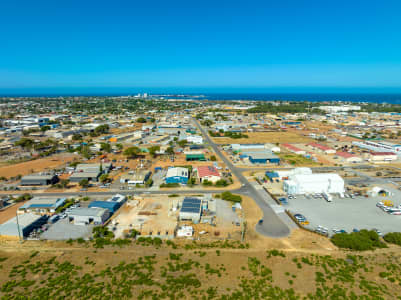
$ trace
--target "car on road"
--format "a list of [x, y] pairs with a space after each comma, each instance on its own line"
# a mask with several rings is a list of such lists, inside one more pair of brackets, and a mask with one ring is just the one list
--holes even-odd
[[326, 235], [328, 234], [328, 229], [320, 225], [318, 225], [318, 226], [315, 230], [316, 232]]
[[283, 197], [278, 199], [279, 200], [281, 204], [286, 205], [288, 205], [288, 202], [286, 198]]
[[298, 214], [294, 214], [294, 216], [297, 220], [298, 218], [301, 219], [306, 219], [302, 214], [296, 213]]
[[263, 219], [261, 219], [258, 221], [258, 225], [262, 225], [263, 223]]

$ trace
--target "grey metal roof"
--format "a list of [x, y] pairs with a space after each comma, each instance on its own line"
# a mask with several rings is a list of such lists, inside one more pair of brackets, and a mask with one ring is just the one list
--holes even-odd
[[[0, 226], [0, 235], [13, 236], [17, 236], [19, 235], [16, 216], [5, 223], [1, 225]], [[36, 214], [30, 213], [25, 213], [23, 214], [19, 214], [18, 217], [18, 222], [20, 229], [22, 235], [22, 233], [23, 229], [28, 226], [35, 222], [39, 219], [41, 218], [41, 216]]]
[[32, 175], [27, 175], [22, 177], [21, 179], [24, 180], [51, 180], [54, 176], [55, 175], [44, 174], [46, 175], [36, 174], [30, 174]]
[[99, 172], [76, 172], [78, 173], [74, 173], [70, 176], [70, 180], [72, 178], [91, 178], [96, 177], [101, 173]]
[[107, 209], [94, 207], [92, 208], [85, 208], [79, 207], [77, 208], [71, 209], [70, 213], [69, 211], [68, 214], [70, 216], [94, 216], [99, 217], [106, 213]]

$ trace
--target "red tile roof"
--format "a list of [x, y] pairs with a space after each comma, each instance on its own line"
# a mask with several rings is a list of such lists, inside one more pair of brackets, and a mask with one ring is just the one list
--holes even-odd
[[346, 158], [356, 157], [356, 155], [346, 152], [336, 152], [336, 155]]
[[296, 152], [302, 151], [304, 151], [290, 144], [281, 144], [288, 149]]
[[378, 156], [389, 155], [396, 155], [395, 153], [391, 152], [371, 152], [370, 154], [374, 156]]
[[198, 174], [198, 175], [200, 178], [210, 176], [220, 176], [220, 175], [216, 168], [212, 166], [199, 166], [198, 168], [197, 166]]
[[324, 151], [329, 150], [333, 150], [332, 148], [316, 143], [309, 143], [308, 145], [312, 147], [317, 148]]

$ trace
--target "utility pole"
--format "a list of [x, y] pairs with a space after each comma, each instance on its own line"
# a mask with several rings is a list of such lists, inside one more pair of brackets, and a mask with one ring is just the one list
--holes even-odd
[[21, 234], [21, 232], [19, 224], [18, 215], [18, 210], [16, 213], [16, 217], [18, 232], [19, 238], [19, 242], [22, 243]]

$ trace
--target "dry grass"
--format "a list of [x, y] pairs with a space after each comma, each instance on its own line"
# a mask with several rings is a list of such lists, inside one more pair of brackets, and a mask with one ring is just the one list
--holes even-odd
[[249, 138], [232, 139], [226, 137], [216, 138], [212, 138], [215, 143], [220, 144], [225, 144], [240, 143], [244, 144], [263, 143], [307, 143], [313, 140], [295, 132], [287, 131], [289, 132], [252, 132], [246, 133]]
[[18, 174], [23, 176], [32, 173], [44, 171], [53, 169], [64, 165], [69, 162], [73, 161], [74, 159], [78, 159], [78, 156], [73, 154], [62, 154], [60, 155], [55, 155], [50, 157], [38, 159], [26, 162], [16, 164], [7, 166], [0, 167], [0, 176], [4, 176], [8, 178], [17, 176]]
[[1, 211], [0, 212], [0, 224], [2, 224], [14, 217], [16, 216], [16, 213], [19, 207], [20, 207], [26, 202], [21, 202], [16, 204]]

